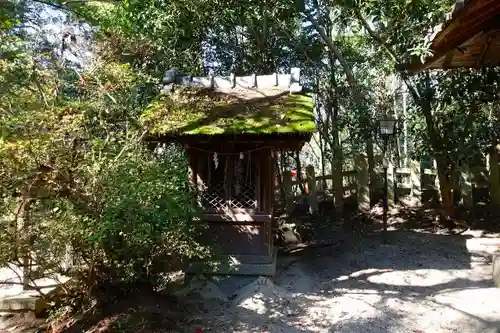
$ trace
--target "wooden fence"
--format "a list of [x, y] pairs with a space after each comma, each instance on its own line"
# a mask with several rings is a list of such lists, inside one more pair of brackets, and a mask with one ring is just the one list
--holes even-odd
[[[411, 197], [421, 201], [439, 200], [439, 180], [435, 168], [420, 168], [420, 162], [413, 161], [411, 167], [399, 168], [388, 166], [388, 196], [389, 204], [393, 205], [398, 198], [405, 197]], [[297, 196], [305, 196], [312, 211], [317, 210], [319, 198], [334, 197], [333, 175], [321, 175], [317, 176], [313, 166], [308, 166], [300, 176], [292, 176], [291, 171], [283, 171], [282, 176], [282, 183], [277, 186], [277, 190], [284, 189], [287, 210], [292, 209]], [[361, 155], [356, 160], [356, 169], [343, 171], [342, 176], [343, 188], [345, 197], [354, 195], [359, 209], [367, 211], [370, 207], [370, 202], [373, 197], [381, 196], [383, 188], [383, 168], [374, 169], [375, 181], [370, 189], [370, 180], [368, 162], [365, 156]], [[477, 189], [488, 191], [488, 184], [485, 167], [474, 167], [473, 168], [461, 170], [458, 183], [460, 200], [466, 207], [471, 207], [480, 198], [474, 198], [473, 193]], [[299, 185], [303, 187], [304, 191], [301, 190]]]

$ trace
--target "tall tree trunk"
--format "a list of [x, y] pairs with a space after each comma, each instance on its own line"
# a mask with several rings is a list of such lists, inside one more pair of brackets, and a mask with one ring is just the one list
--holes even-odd
[[408, 167], [408, 140], [407, 119], [407, 110], [406, 97], [406, 93], [407, 92], [403, 91], [402, 96], [402, 100], [403, 106], [402, 104], [403, 112], [403, 149], [404, 159], [403, 164], [404, 162], [404, 167]]
[[[321, 175], [324, 176], [326, 172], [325, 167], [326, 160], [325, 157], [325, 143], [326, 137], [325, 139], [324, 133], [323, 135], [319, 135], [319, 141], [321, 161]], [[327, 183], [326, 179], [323, 179], [321, 183], [321, 190], [324, 191], [327, 189]], [[321, 131], [325, 132], [324, 127]]]
[[16, 236], [17, 246], [15, 259], [21, 264], [22, 274], [22, 284], [23, 290], [27, 290], [29, 288], [30, 280], [29, 276], [31, 267], [30, 266], [30, 233], [28, 232], [29, 224], [29, 211], [32, 201], [28, 194], [23, 194], [18, 203], [16, 218], [17, 235]]
[[[330, 123], [333, 117], [332, 106], [330, 94], [328, 88], [324, 93], [324, 95], [327, 99], [324, 104], [325, 116], [326, 117], [322, 130], [324, 141], [324, 147], [323, 156], [325, 155], [327, 147], [327, 143], [330, 147], [331, 146], [330, 129]], [[330, 157], [330, 162], [331, 170], [332, 174], [334, 171], [334, 166], [332, 162]], [[326, 182], [326, 178], [324, 181]], [[332, 187], [334, 186], [333, 184]]]
[[[304, 8], [303, 13], [304, 15], [318, 33], [326, 45], [332, 58], [338, 60], [342, 68], [353, 94], [353, 98], [355, 102], [360, 108], [367, 109], [366, 101], [360, 90], [351, 67], [344, 57], [341, 51], [334, 42], [329, 30], [325, 29], [325, 27], [321, 25], [319, 21], [315, 19], [313, 15]], [[366, 146], [366, 151], [368, 159], [370, 178], [370, 183], [374, 184], [376, 177], [374, 170], [375, 163], [374, 160], [374, 155], [373, 138], [370, 130], [369, 133], [365, 136]], [[363, 116], [363, 120], [368, 128], [371, 128], [371, 119], [367, 112], [362, 112]]]
[[491, 201], [494, 206], [500, 207], [500, 186], [499, 161], [498, 146], [497, 148], [498, 142], [496, 135], [493, 140], [492, 146], [490, 147], [489, 154], [489, 181], [491, 196]]
[[446, 158], [437, 155], [436, 159], [438, 178], [439, 176], [439, 186], [440, 190], [441, 202], [445, 219], [450, 219], [453, 215], [454, 208], [453, 191], [453, 182], [450, 176], [449, 167], [449, 163]]
[[334, 187], [334, 204], [336, 212], [342, 212], [344, 205], [343, 173], [342, 167], [343, 161], [342, 147], [340, 143], [339, 112], [340, 110], [338, 86], [336, 78], [335, 65], [335, 60], [334, 55], [330, 53], [330, 89], [329, 98], [331, 102], [331, 109], [330, 111], [332, 127], [331, 152], [332, 150], [332, 171]]
[[453, 164], [451, 173], [451, 177], [453, 192], [452, 198], [453, 200], [454, 206], [458, 204], [461, 200], [461, 192], [460, 175], [461, 171], [457, 164]]
[[303, 183], [302, 172], [302, 168], [300, 158], [300, 152], [296, 151], [298, 152], [295, 152], [294, 157], [296, 164], [296, 178], [298, 182], [301, 192], [304, 196], [306, 193], [305, 188], [305, 184]]
[[[452, 183], [448, 176], [448, 171], [449, 163], [446, 158], [442, 155], [442, 141], [434, 126], [432, 114], [430, 79], [429, 73], [426, 73], [427, 86], [423, 90], [419, 89], [411, 83], [405, 72], [399, 72], [415, 102], [421, 109], [424, 115], [427, 127], [427, 132], [433, 153], [437, 163], [440, 187], [441, 191], [441, 202], [444, 209], [444, 217], [447, 219], [452, 216], [454, 207], [452, 195]], [[364, 17], [359, 9], [356, 9], [355, 14], [361, 24], [372, 38], [381, 46], [382, 46], [394, 62], [397, 63], [397, 58], [396, 54], [389, 44], [375, 32]]]
[[[487, 166], [489, 174], [488, 180], [490, 189], [490, 193], [491, 201], [493, 206], [500, 207], [500, 175], [498, 147], [498, 132], [494, 131], [492, 136], [493, 136], [490, 148], [489, 148], [487, 160]], [[495, 124], [500, 118], [495, 104], [491, 104], [490, 107], [489, 120], [490, 118], [490, 126], [495, 127]]]
[[[453, 192], [453, 183], [450, 174], [450, 160], [446, 157], [442, 151], [442, 140], [435, 128], [431, 111], [432, 109], [430, 98], [422, 98], [419, 100], [422, 113], [423, 113], [426, 122], [427, 132], [430, 143], [436, 163], [439, 180], [440, 199], [443, 210], [443, 216], [446, 221], [453, 216], [454, 207]], [[426, 80], [430, 80], [429, 75]]]
[[343, 212], [344, 202], [343, 175], [343, 170], [342, 166], [343, 162], [342, 152], [337, 125], [337, 120], [335, 120], [334, 123], [333, 137], [332, 141], [333, 145], [333, 161], [332, 165], [333, 169], [333, 177], [335, 192], [335, 208], [337, 212]]
[[[394, 164], [396, 168], [398, 168], [402, 167], [402, 163], [401, 144], [401, 140], [399, 135], [396, 135], [395, 138], [396, 147], [395, 152], [395, 162]], [[398, 96], [397, 94], [399, 90], [400, 85], [398, 79], [397, 81], [397, 77], [392, 78], [396, 83], [395, 85], [396, 87], [393, 92], [394, 98], [394, 115], [395, 119], [400, 120], [401, 118], [398, 111]], [[396, 177], [396, 173], [394, 176]]]
[[366, 150], [368, 165], [369, 176], [370, 200], [370, 205], [373, 206], [374, 204], [374, 194], [376, 186], [377, 179], [377, 175], [375, 171], [375, 165], [374, 148], [373, 141], [371, 137], [369, 138], [367, 137], [365, 138], [366, 142]]

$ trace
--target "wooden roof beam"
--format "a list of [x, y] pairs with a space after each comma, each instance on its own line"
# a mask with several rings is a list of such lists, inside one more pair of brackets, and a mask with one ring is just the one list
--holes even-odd
[[480, 55], [476, 62], [475, 67], [478, 68], [482, 67], [483, 66], [485, 54], [487, 53], [490, 46], [493, 38], [488, 34], [485, 42], [482, 47]]
[[458, 49], [451, 49], [446, 55], [442, 65], [443, 68], [448, 68], [450, 65], [457, 50]]
[[437, 34], [432, 44], [432, 47], [438, 54], [448, 49], [460, 46], [467, 40], [476, 35], [483, 30], [485, 26], [491, 24], [491, 19], [500, 14], [500, 2], [496, 0], [477, 0], [473, 1], [470, 1], [444, 29], [444, 30]]
[[[415, 62], [411, 64], [404, 64], [396, 67], [401, 70], [408, 70], [414, 73], [422, 71], [429, 68], [435, 68], [435, 63], [438, 62], [451, 51], [463, 45], [474, 38], [483, 31], [489, 31], [494, 27], [500, 25], [500, 1], [496, 0], [472, 0], [464, 6], [462, 10], [458, 12], [454, 18], [445, 25], [442, 31], [437, 34], [432, 43], [431, 48], [433, 55], [423, 63]], [[451, 60], [449, 66], [453, 63]]]

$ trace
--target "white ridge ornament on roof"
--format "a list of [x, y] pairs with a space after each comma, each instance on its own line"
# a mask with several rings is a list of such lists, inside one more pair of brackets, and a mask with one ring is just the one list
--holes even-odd
[[176, 69], [170, 69], [165, 72], [163, 79], [164, 86], [162, 90], [164, 92], [171, 91], [173, 84], [189, 86], [195, 86], [212, 89], [216, 91], [228, 92], [230, 90], [234, 92], [239, 91], [247, 91], [252, 90], [259, 91], [271, 89], [282, 92], [287, 91], [291, 93], [297, 93], [301, 92], [303, 88], [300, 84], [300, 68], [291, 68], [291, 74], [280, 74], [276, 73], [268, 75], [259, 75], [235, 76], [233, 73], [228, 76], [210, 76], [202, 77], [185, 75]]

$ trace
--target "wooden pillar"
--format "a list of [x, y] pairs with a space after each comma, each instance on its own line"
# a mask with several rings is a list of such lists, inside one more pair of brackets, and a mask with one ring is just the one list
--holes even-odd
[[283, 186], [285, 193], [285, 202], [286, 212], [289, 214], [293, 212], [294, 206], [293, 196], [292, 189], [292, 176], [290, 171], [288, 170], [287, 170], [283, 172]]
[[268, 199], [267, 190], [269, 186], [269, 173], [267, 160], [269, 156], [268, 157], [268, 152], [269, 151], [265, 150], [261, 153], [263, 156], [261, 160], [260, 158], [259, 165], [262, 170], [261, 173], [261, 210], [264, 212], [268, 212]]
[[310, 213], [315, 214], [318, 210], [318, 202], [317, 198], [316, 181], [315, 171], [313, 166], [309, 164], [306, 168], [307, 181], [308, 189], [308, 201], [309, 205]]
[[271, 212], [273, 190], [274, 186], [273, 180], [274, 182], [273, 174], [271, 149], [261, 151], [261, 158], [259, 158], [258, 167], [262, 168], [261, 173], [261, 202], [260, 206], [262, 211], [267, 213]]
[[275, 151], [271, 149], [270, 151], [269, 168], [269, 174], [270, 176], [268, 193], [269, 195], [269, 204], [268, 202], [269, 207], [268, 208], [272, 215], [273, 211], [275, 199], [276, 193], [275, 189], [276, 185], [276, 179], [278, 176], [276, 175], [276, 171], [277, 171], [275, 167], [276, 165], [276, 153]]
[[232, 167], [231, 159], [231, 155], [225, 155], [227, 156], [223, 156], [224, 165], [223, 166], [225, 175], [223, 187], [224, 189], [224, 209], [228, 209], [231, 205], [231, 193], [230, 184], [233, 180], [230, 176], [234, 174], [231, 169]]
[[203, 183], [199, 175], [199, 170], [202, 170], [203, 166], [203, 159], [204, 155], [199, 154], [194, 150], [187, 150], [188, 158], [188, 178], [190, 186], [196, 195], [197, 203], [199, 207], [202, 207], [202, 194], [204, 189], [203, 187]]
[[263, 161], [265, 166], [266, 172], [266, 181], [264, 190], [266, 198], [266, 203], [264, 207], [265, 211], [272, 214], [272, 209], [274, 198], [275, 175], [274, 172], [274, 160], [273, 153], [271, 149], [266, 151], [267, 157]]
[[461, 196], [461, 200], [463, 205], [468, 208], [472, 208], [474, 204], [473, 199], [473, 195], [472, 190], [473, 190], [471, 173], [469, 169], [468, 165], [463, 165], [460, 171], [460, 182]]
[[189, 185], [193, 188], [191, 189], [196, 190], [196, 169], [195, 160], [192, 154], [192, 151], [188, 150], [187, 149], [188, 161], [188, 177]]
[[370, 210], [370, 199], [369, 176], [368, 159], [366, 154], [362, 153], [356, 159], [357, 183], [357, 193], [358, 207], [360, 211], [367, 212]]

